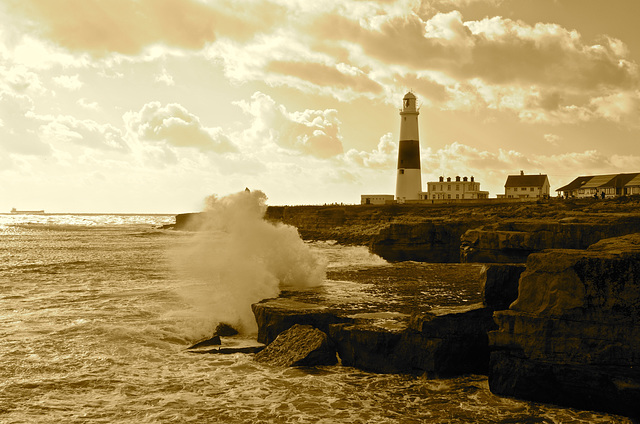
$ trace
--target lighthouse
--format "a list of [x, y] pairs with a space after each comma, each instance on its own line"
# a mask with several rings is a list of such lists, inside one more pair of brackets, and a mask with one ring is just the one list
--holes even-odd
[[403, 97], [403, 106], [400, 112], [401, 120], [397, 169], [396, 192], [396, 201], [402, 203], [407, 200], [418, 200], [421, 189], [421, 178], [420, 155], [418, 128], [418, 118], [419, 112], [416, 105], [416, 97], [413, 93], [409, 92]]

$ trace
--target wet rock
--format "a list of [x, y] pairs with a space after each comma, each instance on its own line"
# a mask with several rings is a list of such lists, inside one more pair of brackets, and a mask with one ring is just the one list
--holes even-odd
[[254, 359], [259, 362], [280, 366], [303, 366], [332, 365], [337, 363], [336, 351], [325, 333], [309, 325], [300, 325], [296, 324], [277, 336], [277, 338], [264, 349], [255, 355]]
[[491, 264], [489, 265], [484, 265], [481, 272], [482, 290], [483, 305], [494, 310], [499, 310], [508, 309], [510, 304], [518, 298], [518, 284], [521, 273], [525, 270], [525, 265], [519, 264]]
[[336, 346], [342, 365], [354, 367], [369, 371], [386, 373], [407, 372], [411, 369], [410, 364], [403, 364], [399, 362], [397, 351], [402, 335], [402, 331], [388, 329], [366, 323], [357, 324], [337, 324], [330, 326], [329, 335]]
[[460, 262], [460, 239], [466, 230], [477, 225], [476, 221], [449, 221], [435, 220], [431, 222], [411, 223], [395, 223], [381, 229], [378, 234], [372, 237], [369, 245], [370, 251], [389, 261], [393, 262], [410, 260], [415, 261], [441, 263], [455, 263]]
[[223, 337], [228, 337], [237, 335], [240, 332], [234, 328], [230, 325], [226, 323], [219, 323], [214, 331], [214, 335], [220, 336]]
[[213, 337], [199, 341], [187, 348], [188, 349], [196, 349], [209, 346], [221, 345], [221, 341], [220, 336], [216, 335], [213, 336]]
[[274, 341], [279, 334], [296, 324], [306, 325], [310, 325], [326, 333], [328, 332], [329, 325], [337, 323], [353, 321], [350, 318], [338, 316], [328, 308], [324, 306], [298, 302], [294, 300], [279, 298], [277, 299], [268, 299], [252, 305], [252, 309], [258, 326], [258, 333], [257, 340], [262, 343], [269, 344]]
[[196, 231], [200, 229], [206, 221], [206, 214], [201, 212], [196, 212], [194, 213], [185, 213], [176, 215], [175, 219], [175, 223], [172, 228], [176, 230], [187, 231]]
[[496, 327], [491, 317], [492, 311], [478, 304], [468, 306], [449, 308], [441, 308], [427, 314], [413, 315], [404, 325], [393, 328], [384, 328], [370, 321], [358, 322], [351, 324], [338, 324], [330, 326], [329, 335], [336, 345], [342, 364], [376, 372], [427, 374], [431, 376], [448, 376], [474, 372], [481, 373], [487, 371], [489, 356], [487, 331]]
[[622, 237], [603, 240], [584, 250], [550, 250], [530, 255], [520, 279], [519, 296], [508, 310], [495, 312], [494, 317], [499, 329], [489, 333], [491, 352], [489, 381], [491, 390], [498, 394], [589, 409], [597, 409], [640, 418], [640, 233]]

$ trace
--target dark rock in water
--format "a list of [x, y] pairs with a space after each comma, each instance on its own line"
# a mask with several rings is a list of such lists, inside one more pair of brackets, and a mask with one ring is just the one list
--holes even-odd
[[402, 370], [398, 369], [399, 360], [396, 352], [402, 336], [402, 331], [396, 331], [365, 323], [358, 324], [337, 324], [330, 327], [329, 334], [336, 346], [342, 365], [354, 367], [369, 371], [390, 373], [408, 371], [411, 364], [401, 364]]
[[499, 329], [489, 333], [491, 352], [489, 382], [492, 393], [589, 409], [596, 409], [640, 418], [640, 233], [623, 237], [603, 240], [584, 250], [549, 250], [529, 256], [526, 271], [521, 275], [518, 299], [507, 310], [494, 312], [494, 317]]
[[211, 338], [205, 339], [198, 342], [189, 347], [188, 349], [195, 349], [204, 347], [208, 346], [212, 346], [221, 345], [221, 337], [228, 337], [233, 336], [238, 334], [238, 331], [228, 324], [224, 323], [221, 323], [217, 325]]
[[207, 218], [207, 214], [202, 212], [198, 212], [194, 213], [185, 213], [176, 215], [175, 220], [175, 224], [171, 227], [176, 230], [189, 231], [197, 231], [201, 229], [206, 222]]
[[262, 343], [268, 344], [275, 340], [278, 335], [295, 324], [310, 325], [328, 334], [329, 324], [353, 321], [350, 318], [338, 316], [327, 308], [322, 306], [299, 302], [292, 300], [279, 298], [277, 299], [269, 299], [252, 305], [252, 309], [258, 326], [258, 333], [257, 340]]
[[254, 359], [259, 362], [280, 366], [303, 366], [332, 365], [337, 363], [336, 352], [325, 333], [309, 325], [300, 325], [296, 324], [280, 334], [276, 339], [260, 352], [256, 354]]
[[248, 354], [257, 353], [264, 349], [264, 344], [259, 346], [248, 346], [226, 347], [222, 347], [215, 349], [204, 350], [192, 351], [193, 353], [208, 354], [230, 354], [241, 353]]
[[219, 323], [214, 331], [214, 335], [220, 336], [223, 337], [228, 337], [236, 335], [239, 333], [237, 330], [230, 325], [225, 323]]
[[489, 356], [487, 337], [487, 331], [496, 327], [491, 317], [492, 311], [478, 304], [467, 306], [434, 310], [433, 313], [414, 315], [404, 325], [393, 328], [383, 328], [371, 321], [357, 322], [353, 324], [337, 324], [330, 327], [330, 338], [335, 342], [342, 364], [376, 372], [426, 374], [432, 376], [447, 376], [468, 373], [482, 373], [487, 371]]
[[216, 335], [208, 339], [202, 340], [198, 342], [187, 348], [188, 349], [194, 349], [208, 346], [221, 345], [221, 341], [220, 336]]
[[434, 310], [430, 313], [412, 316], [398, 313], [384, 312], [361, 313], [344, 317], [321, 307], [284, 299], [271, 299], [253, 305], [262, 341], [274, 337], [295, 324], [305, 324], [324, 328], [335, 346], [344, 365], [377, 372], [429, 374], [435, 376], [444, 376], [475, 372], [487, 372], [489, 356], [487, 331], [495, 328], [490, 309], [483, 308], [481, 304]]
[[481, 272], [482, 289], [483, 305], [494, 310], [501, 310], [508, 309], [510, 304], [518, 298], [518, 287], [520, 275], [525, 269], [525, 265], [517, 264], [491, 264], [484, 266]]

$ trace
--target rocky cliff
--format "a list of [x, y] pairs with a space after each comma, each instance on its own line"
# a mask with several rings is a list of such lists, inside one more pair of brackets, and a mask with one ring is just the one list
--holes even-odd
[[[381, 284], [366, 284], [368, 294], [378, 292], [385, 296], [376, 301], [369, 297], [358, 303], [356, 295], [349, 303], [331, 296], [324, 297], [325, 288], [314, 295], [313, 291], [287, 292], [284, 298], [270, 299], [252, 305], [258, 328], [258, 340], [268, 344], [273, 342], [280, 334], [297, 324], [309, 325], [327, 334], [332, 345], [336, 349], [342, 364], [376, 372], [426, 374], [432, 376], [448, 376], [469, 373], [488, 373], [489, 359], [488, 331], [496, 328], [492, 315], [496, 304], [510, 304], [517, 296], [517, 280], [523, 266], [495, 265], [484, 267], [469, 265], [446, 265], [451, 268], [468, 268], [458, 280], [447, 278], [447, 285], [462, 297], [457, 301], [438, 300], [425, 294], [426, 286], [415, 281], [405, 283], [404, 287], [385, 287]], [[423, 273], [433, 275], [434, 271], [425, 266]], [[483, 303], [478, 302], [480, 290], [484, 295]], [[476, 272], [472, 275], [468, 273], [472, 269]], [[436, 292], [438, 284], [433, 282]]]
[[[374, 253], [390, 261], [403, 261], [407, 260], [444, 263], [451, 262], [524, 263], [529, 254], [550, 248], [582, 249], [601, 239], [640, 231], [640, 198], [605, 200], [584, 199], [578, 200], [551, 200], [527, 203], [502, 203], [495, 201], [484, 204], [466, 205], [462, 204], [436, 205], [407, 204], [403, 205], [385, 205], [271, 206], [267, 208], [265, 219], [295, 226], [304, 240], [333, 240], [346, 245], [366, 245]], [[178, 214], [175, 229], [196, 230], [202, 221], [201, 214]]]
[[461, 238], [460, 251], [460, 262], [505, 263], [524, 263], [530, 254], [547, 249], [584, 249], [602, 239], [640, 232], [640, 216], [625, 216], [611, 215], [587, 218], [566, 218], [555, 221], [547, 219], [543, 220], [504, 221], [483, 226], [479, 228], [467, 230]]
[[590, 409], [597, 409], [640, 418], [640, 233], [623, 237], [603, 240], [584, 250], [550, 250], [530, 255], [520, 279], [518, 297], [508, 310], [495, 312], [494, 317], [499, 329], [489, 333], [491, 352], [489, 381], [491, 390], [497, 394]]

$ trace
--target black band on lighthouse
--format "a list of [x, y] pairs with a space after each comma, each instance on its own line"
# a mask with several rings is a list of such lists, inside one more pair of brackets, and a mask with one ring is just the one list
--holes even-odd
[[420, 160], [419, 141], [415, 140], [400, 140], [399, 143], [398, 164], [397, 167], [399, 169], [420, 169]]

